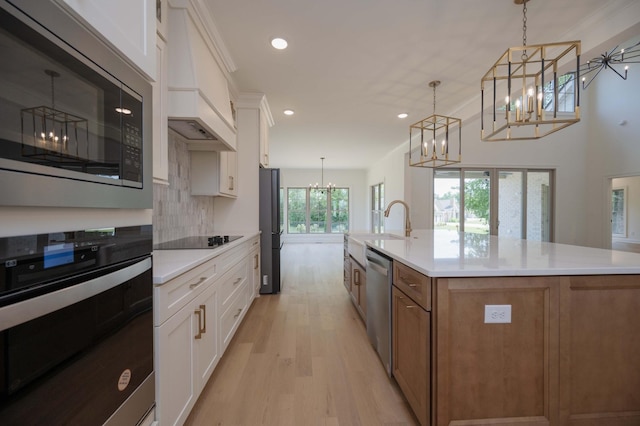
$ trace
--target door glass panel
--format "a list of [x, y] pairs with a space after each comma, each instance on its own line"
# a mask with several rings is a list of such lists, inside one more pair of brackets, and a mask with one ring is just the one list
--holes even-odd
[[498, 175], [498, 235], [502, 237], [510, 237], [519, 239], [523, 237], [523, 175], [523, 171], [513, 171], [499, 170]]
[[433, 229], [445, 229], [458, 231], [460, 223], [460, 170], [436, 170], [434, 174], [434, 196]]
[[550, 241], [551, 229], [551, 202], [550, 175], [550, 171], [542, 171], [538, 172], [530, 171], [527, 174], [527, 226], [526, 239], [540, 241]]
[[490, 172], [487, 170], [470, 170], [464, 172], [464, 232], [475, 233], [488, 234], [490, 230]]

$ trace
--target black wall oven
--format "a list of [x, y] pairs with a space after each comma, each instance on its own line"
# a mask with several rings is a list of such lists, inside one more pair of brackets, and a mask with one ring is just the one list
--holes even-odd
[[152, 409], [154, 402], [152, 281], [151, 255], [152, 234], [150, 225], [0, 238], [0, 425], [135, 425]]
[[0, 0], [0, 128], [0, 206], [35, 206], [148, 208], [152, 205], [151, 156], [151, 84], [53, 1]]

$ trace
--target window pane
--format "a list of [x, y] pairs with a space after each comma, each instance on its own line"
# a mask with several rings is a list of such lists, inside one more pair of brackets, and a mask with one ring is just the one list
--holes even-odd
[[371, 220], [371, 228], [372, 232], [377, 233], [384, 233], [384, 222], [383, 209], [385, 208], [384, 199], [384, 183], [380, 183], [371, 187], [371, 199], [372, 203]]
[[624, 189], [613, 189], [612, 192], [612, 235], [626, 237], [626, 233], [625, 210], [624, 206], [625, 202], [625, 193]]
[[348, 232], [349, 228], [348, 226], [349, 222], [349, 192], [348, 188], [337, 188], [330, 193], [331, 203], [331, 233], [343, 233]]
[[460, 170], [436, 170], [434, 173], [434, 217], [433, 229], [446, 229], [458, 231], [460, 218]]
[[464, 231], [474, 233], [489, 233], [490, 195], [490, 176], [489, 171], [464, 171]]
[[307, 233], [306, 220], [306, 194], [307, 192], [306, 188], [288, 188], [288, 233]]
[[327, 203], [328, 195], [326, 190], [322, 189], [310, 189], [310, 203], [309, 205], [310, 221], [309, 233], [323, 233], [327, 232]]
[[527, 172], [527, 226], [526, 239], [540, 241], [550, 241], [551, 207], [550, 171], [532, 172]]
[[502, 170], [498, 172], [498, 217], [499, 221], [498, 230], [498, 235], [501, 236], [522, 239], [523, 199], [523, 172], [519, 171], [508, 171]]

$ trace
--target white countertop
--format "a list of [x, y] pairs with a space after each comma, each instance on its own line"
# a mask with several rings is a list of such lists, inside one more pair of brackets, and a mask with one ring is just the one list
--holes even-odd
[[640, 254], [570, 245], [532, 241], [450, 231], [417, 230], [412, 232], [411, 237], [402, 237], [390, 239], [366, 239], [365, 244], [429, 276], [436, 277], [515, 276], [628, 274], [640, 274]]
[[225, 244], [220, 247], [209, 249], [192, 249], [170, 250], [153, 250], [153, 284], [159, 285], [164, 283], [217, 256], [218, 256], [258, 235], [259, 231], [244, 232], [242, 238]]

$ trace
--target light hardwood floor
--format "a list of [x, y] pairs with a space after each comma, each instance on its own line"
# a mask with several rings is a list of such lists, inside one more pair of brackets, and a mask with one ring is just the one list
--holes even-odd
[[368, 342], [365, 326], [355, 310], [343, 285], [343, 246], [339, 244], [285, 244], [282, 251], [282, 273], [283, 291], [278, 295], [263, 295], [255, 301], [200, 397], [185, 425], [216, 425], [417, 425], [416, 420], [394, 381], [388, 379], [380, 361]]

